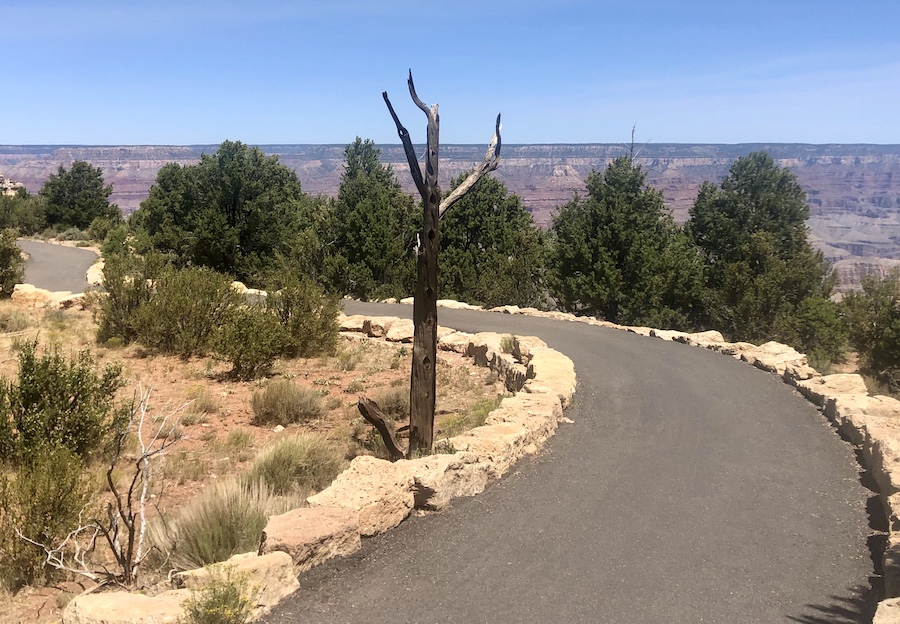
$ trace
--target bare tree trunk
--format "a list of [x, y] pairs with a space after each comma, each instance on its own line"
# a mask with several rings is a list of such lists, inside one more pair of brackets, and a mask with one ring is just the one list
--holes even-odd
[[427, 131], [426, 170], [423, 178], [408, 131], [403, 127], [388, 98], [387, 92], [383, 92], [383, 96], [401, 138], [413, 178], [423, 200], [423, 226], [416, 251], [417, 279], [413, 313], [414, 329], [410, 397], [410, 423], [408, 456], [412, 457], [421, 452], [430, 452], [433, 446], [436, 387], [437, 319], [437, 290], [438, 256], [440, 244], [439, 224], [442, 214], [484, 175], [498, 166], [500, 146], [500, 118], [498, 114], [495, 133], [482, 164], [442, 203], [438, 180], [439, 128], [438, 104], [427, 107], [417, 96], [410, 70], [408, 81], [410, 95], [415, 104], [425, 113], [428, 120]]

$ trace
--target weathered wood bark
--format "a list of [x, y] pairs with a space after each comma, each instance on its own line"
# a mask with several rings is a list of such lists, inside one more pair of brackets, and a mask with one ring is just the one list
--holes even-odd
[[383, 413], [376, 403], [368, 399], [361, 397], [358, 402], [358, 408], [362, 416], [377, 429], [384, 442], [389, 455], [390, 461], [396, 461], [403, 458], [405, 454], [396, 438], [396, 433], [392, 423]]
[[410, 398], [410, 422], [408, 455], [412, 457], [423, 451], [430, 451], [433, 445], [436, 381], [437, 328], [437, 290], [438, 254], [440, 243], [439, 223], [441, 215], [484, 175], [499, 165], [500, 137], [500, 116], [497, 117], [495, 133], [482, 164], [442, 203], [438, 179], [439, 149], [439, 124], [438, 105], [426, 106], [417, 96], [410, 70], [408, 81], [408, 88], [413, 101], [425, 114], [428, 119], [424, 177], [419, 166], [409, 133], [401, 123], [385, 91], [383, 97], [397, 128], [410, 168], [411, 174], [423, 200], [423, 225], [416, 252], [417, 276], [413, 315], [414, 327]]

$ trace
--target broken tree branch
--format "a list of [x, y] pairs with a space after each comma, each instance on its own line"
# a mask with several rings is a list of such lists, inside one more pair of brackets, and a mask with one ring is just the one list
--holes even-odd
[[439, 213], [441, 219], [446, 212], [454, 204], [480, 180], [485, 175], [494, 170], [499, 166], [501, 145], [501, 115], [498, 114], [495, 125], [495, 132], [488, 147], [484, 158], [481, 164], [458, 186], [447, 196], [441, 201]]
[[403, 126], [390, 101], [387, 93], [385, 90], [382, 95], [384, 100], [395, 123], [399, 137], [403, 146], [414, 182], [424, 200], [427, 191], [420, 168], [410, 137], [408, 130]]
[[390, 461], [396, 461], [405, 457], [406, 453], [399, 446], [392, 423], [384, 414], [375, 402], [364, 397], [360, 397], [358, 403], [358, 408], [362, 416], [377, 429], [383, 440], [389, 455]]

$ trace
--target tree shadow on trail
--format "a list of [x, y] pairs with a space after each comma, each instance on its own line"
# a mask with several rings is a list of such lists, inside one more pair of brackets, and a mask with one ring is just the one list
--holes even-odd
[[881, 579], [873, 579], [873, 584], [867, 587], [859, 586], [849, 589], [848, 594], [843, 596], [831, 595], [824, 604], [806, 604], [801, 615], [793, 615], [787, 616], [787, 620], [808, 624], [871, 624], [878, 602], [882, 598], [873, 587]]

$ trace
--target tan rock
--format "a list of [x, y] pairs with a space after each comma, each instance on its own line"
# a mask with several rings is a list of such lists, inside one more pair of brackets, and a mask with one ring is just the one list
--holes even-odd
[[69, 602], [62, 614], [62, 624], [176, 624], [182, 614], [182, 603], [190, 594], [188, 589], [167, 591], [152, 597], [137, 593], [121, 592], [99, 592], [77, 596]]
[[[11, 301], [16, 304], [25, 307], [45, 307], [54, 299], [54, 293], [45, 289], [38, 288], [30, 284], [16, 284], [11, 297]], [[68, 292], [65, 294], [72, 294]]]
[[84, 311], [86, 303], [85, 298], [85, 293], [69, 294], [54, 293], [51, 305], [59, 309], [64, 310], [75, 308]]
[[650, 336], [655, 329], [648, 327], [627, 327], [627, 331], [644, 336]]
[[342, 313], [339, 313], [338, 318], [338, 323], [340, 331], [357, 332], [364, 332], [365, 323], [368, 319], [368, 317], [361, 315], [353, 315], [347, 316]]
[[415, 507], [420, 509], [437, 510], [445, 508], [453, 498], [476, 495], [484, 490], [489, 479], [489, 465], [481, 461], [477, 454], [462, 452], [458, 452], [453, 454], [438, 454], [417, 458], [413, 460], [401, 460], [396, 464], [408, 470], [414, 479], [415, 486]]
[[414, 325], [412, 320], [408, 319], [398, 319], [391, 324], [385, 335], [386, 340], [393, 342], [409, 343], [413, 342], [414, 330]]
[[413, 305], [414, 303], [414, 297], [406, 297], [408, 298], [404, 298], [400, 299], [399, 303], [405, 305]]
[[900, 537], [896, 534], [892, 534], [888, 540], [882, 560], [885, 598], [896, 598], [900, 597]]
[[302, 572], [316, 566], [333, 557], [347, 556], [360, 548], [360, 540], [357, 511], [341, 508], [299, 508], [280, 515], [270, 517], [263, 533], [259, 555], [278, 551], [286, 553], [290, 556], [297, 571]]
[[437, 300], [436, 304], [439, 307], [450, 309], [469, 310], [480, 310], [484, 309], [480, 306], [473, 305], [453, 300], [445, 299]]
[[438, 344], [438, 348], [442, 350], [449, 351], [465, 355], [469, 351], [469, 346], [473, 340], [473, 334], [455, 331], [439, 337]]
[[685, 342], [688, 335], [684, 332], [673, 330], [652, 329], [649, 335], [667, 341], [672, 341]]
[[563, 407], [567, 407], [571, 401], [574, 394], [577, 382], [575, 368], [571, 360], [560, 352], [547, 348], [536, 348], [531, 351], [532, 357], [530, 364], [531, 365], [536, 383], [553, 389], [557, 394]]
[[806, 355], [797, 352], [794, 348], [774, 341], [770, 341], [751, 349], [742, 351], [741, 359], [765, 371], [783, 375], [788, 365], [807, 366]]
[[385, 337], [392, 324], [401, 320], [397, 317], [372, 317], [363, 322], [363, 331], [370, 337], [380, 338]]
[[719, 331], [713, 330], [685, 334], [681, 339], [675, 338], [677, 340], [682, 341], [693, 346], [719, 345], [726, 342], [723, 336]]
[[173, 585], [180, 589], [200, 589], [209, 585], [215, 574], [215, 567], [229, 567], [239, 574], [246, 574], [255, 593], [256, 608], [254, 612], [257, 617], [268, 612], [283, 599], [299, 589], [297, 574], [290, 555], [284, 552], [272, 552], [260, 556], [254, 553], [236, 555], [221, 564], [178, 573], [173, 576]]
[[469, 452], [478, 456], [479, 460], [488, 464], [489, 475], [493, 478], [501, 478], [517, 460], [526, 455], [535, 451], [536, 447], [530, 445], [531, 434], [521, 423], [503, 423], [481, 426], [450, 439], [450, 443], [459, 451]]
[[816, 377], [806, 380], [801, 380], [796, 383], [798, 391], [815, 404], [821, 407], [825, 407], [827, 400], [837, 396], [850, 394], [854, 395], [867, 394], [867, 389], [863, 378], [857, 374], [834, 374], [825, 376]]
[[369, 456], [355, 457], [348, 469], [341, 473], [328, 488], [307, 499], [312, 508], [333, 507], [349, 509], [358, 513], [358, 522], [360, 533], [365, 536], [382, 533], [399, 524], [408, 516], [414, 506], [414, 481], [409, 472], [390, 462]]
[[877, 607], [872, 624], [900, 624], [900, 598], [890, 598], [880, 602]]
[[505, 306], [500, 306], [490, 309], [491, 312], [507, 314], [521, 314], [521, 310], [519, 306], [513, 305], [503, 305]]
[[87, 283], [92, 286], [101, 286], [103, 282], [104, 276], [103, 272], [105, 264], [104, 260], [100, 259], [88, 268], [85, 275]]

